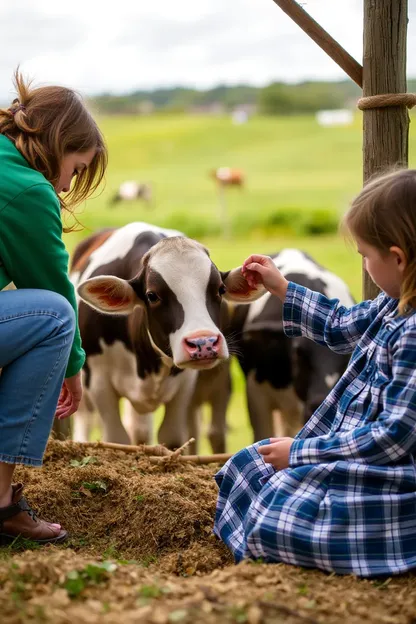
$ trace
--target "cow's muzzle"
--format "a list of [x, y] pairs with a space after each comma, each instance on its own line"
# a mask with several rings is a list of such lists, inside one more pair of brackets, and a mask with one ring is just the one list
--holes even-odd
[[212, 362], [222, 357], [223, 345], [223, 338], [221, 334], [214, 334], [208, 333], [206, 334], [191, 335], [183, 338], [183, 348], [189, 362], [202, 363], [200, 364]]

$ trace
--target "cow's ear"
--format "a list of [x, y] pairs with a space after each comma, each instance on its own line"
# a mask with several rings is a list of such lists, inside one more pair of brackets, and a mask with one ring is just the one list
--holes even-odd
[[221, 274], [226, 290], [224, 298], [229, 301], [234, 301], [240, 303], [249, 303], [259, 298], [267, 292], [263, 285], [259, 284], [254, 288], [250, 286], [244, 277], [241, 271], [242, 267], [241, 266], [228, 272], [222, 272]]
[[78, 286], [77, 291], [81, 299], [91, 307], [101, 312], [109, 314], [126, 315], [130, 314], [133, 310], [135, 306], [141, 303], [131, 285], [125, 280], [112, 276], [98, 276], [86, 280]]

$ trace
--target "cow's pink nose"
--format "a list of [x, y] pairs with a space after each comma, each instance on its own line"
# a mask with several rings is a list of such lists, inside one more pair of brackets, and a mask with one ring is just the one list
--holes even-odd
[[201, 335], [196, 337], [189, 337], [184, 339], [184, 346], [185, 350], [190, 356], [191, 360], [213, 359], [217, 358], [221, 343], [221, 335]]

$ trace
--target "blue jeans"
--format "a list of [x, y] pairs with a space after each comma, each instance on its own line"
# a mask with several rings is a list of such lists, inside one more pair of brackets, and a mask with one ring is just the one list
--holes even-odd
[[44, 290], [22, 289], [17, 291], [0, 291], [0, 367], [2, 371], [0, 377], [0, 462], [40, 466], [52, 426], [55, 412], [66, 369], [75, 331], [75, 313], [65, 298], [53, 292]]

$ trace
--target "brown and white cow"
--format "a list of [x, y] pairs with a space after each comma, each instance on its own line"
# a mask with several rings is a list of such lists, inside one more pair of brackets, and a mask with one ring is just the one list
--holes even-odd
[[[74, 439], [87, 440], [92, 405], [96, 408], [102, 419], [104, 440], [122, 443], [148, 441], [151, 415], [160, 405], [165, 404], [165, 415], [158, 434], [159, 441], [171, 447], [179, 447], [187, 438], [187, 413], [199, 372], [211, 369], [228, 360], [229, 352], [226, 339], [220, 329], [220, 314], [222, 298], [248, 303], [262, 296], [264, 289], [250, 289], [239, 268], [224, 273], [219, 271], [202, 245], [173, 230], [166, 230], [144, 223], [131, 223], [119, 229], [100, 232], [81, 243], [74, 255], [72, 279], [81, 300], [79, 306], [79, 322], [83, 343], [87, 356], [85, 367], [85, 401], [75, 418]], [[120, 419], [119, 402], [121, 398], [127, 399], [127, 419], [130, 438]]]
[[211, 171], [211, 176], [217, 181], [219, 185], [224, 186], [236, 186], [243, 187], [244, 183], [244, 175], [241, 170], [228, 167], [221, 167]]
[[[349, 356], [341, 355], [304, 337], [288, 338], [283, 331], [283, 306], [279, 299], [267, 293], [249, 306], [237, 306], [232, 321], [232, 328], [238, 337], [238, 359], [246, 378], [246, 393], [248, 409], [255, 441], [275, 435], [292, 436], [298, 432], [340, 378], [348, 364]], [[320, 265], [303, 251], [288, 248], [272, 256], [274, 262], [287, 279], [334, 299], [338, 299], [341, 305], [350, 307], [355, 303], [344, 280]], [[275, 432], [274, 411], [279, 412], [278, 428]]]

